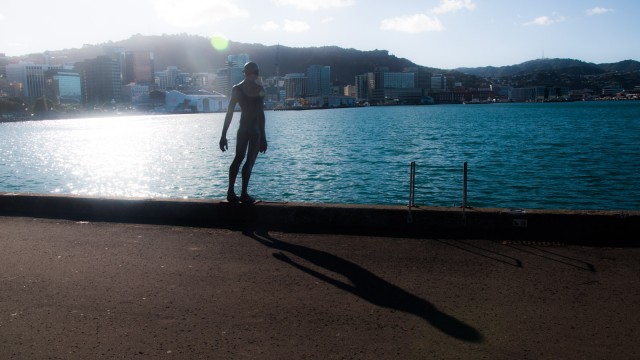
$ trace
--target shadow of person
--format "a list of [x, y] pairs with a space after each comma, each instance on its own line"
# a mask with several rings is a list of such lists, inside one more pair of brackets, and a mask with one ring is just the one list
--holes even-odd
[[[344, 259], [326, 252], [299, 245], [288, 243], [274, 238], [265, 232], [245, 231], [243, 234], [270, 248], [281, 251], [273, 254], [275, 258], [338, 288], [351, 293], [373, 304], [384, 307], [416, 315], [444, 333], [460, 340], [470, 342], [483, 342], [483, 336], [474, 328], [453, 317], [438, 310], [433, 304], [394, 285], [356, 264]], [[305, 260], [317, 266], [345, 277], [350, 280], [351, 284], [338, 280], [298, 263], [285, 254], [285, 252]]]

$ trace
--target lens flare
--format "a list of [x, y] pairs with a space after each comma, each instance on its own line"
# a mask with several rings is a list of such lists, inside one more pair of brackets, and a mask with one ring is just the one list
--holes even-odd
[[216, 34], [211, 37], [211, 44], [213, 48], [219, 51], [223, 51], [227, 49], [229, 41], [224, 35], [218, 34]]

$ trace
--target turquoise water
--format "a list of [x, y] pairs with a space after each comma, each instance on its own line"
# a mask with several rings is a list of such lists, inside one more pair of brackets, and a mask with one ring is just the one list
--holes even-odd
[[[373, 204], [404, 204], [408, 203], [410, 162], [417, 162], [415, 201], [417, 205], [453, 206], [462, 203], [463, 163], [468, 162], [468, 204], [475, 207], [591, 209], [615, 209], [640, 210], [640, 184], [637, 178], [640, 155], [640, 102], [577, 102], [572, 103], [463, 105], [378, 107], [307, 111], [267, 112], [268, 153], [259, 156], [250, 187], [252, 195], [267, 201], [288, 201]], [[227, 171], [234, 152], [221, 153], [217, 146], [225, 114], [194, 114], [190, 115], [145, 116], [0, 123], [0, 191], [138, 197], [208, 198], [223, 199], [226, 193]], [[234, 146], [239, 114], [235, 115], [229, 139]]]

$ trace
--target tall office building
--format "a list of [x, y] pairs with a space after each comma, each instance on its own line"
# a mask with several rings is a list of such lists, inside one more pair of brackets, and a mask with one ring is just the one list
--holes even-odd
[[231, 86], [232, 86], [242, 81], [244, 77], [243, 70], [245, 64], [250, 61], [249, 55], [245, 53], [234, 55], [229, 55], [227, 58], [227, 67], [229, 70], [229, 78]]
[[227, 62], [230, 66], [228, 67], [232, 67], [243, 68], [246, 63], [250, 61], [249, 55], [245, 53], [241, 53], [241, 54], [232, 55], [228, 55], [227, 58]]
[[0, 53], [0, 78], [6, 78], [6, 67], [8, 63], [8, 59], [4, 53]]
[[243, 70], [245, 64], [250, 61], [249, 55], [244, 53], [240, 54], [232, 55], [227, 55], [227, 61], [224, 68], [218, 69], [217, 74], [216, 88], [222, 93], [228, 96], [231, 96], [231, 88], [242, 81], [244, 77]]
[[77, 63], [76, 67], [80, 75], [83, 98], [83, 104], [91, 106], [101, 106], [108, 103], [121, 101], [122, 84], [120, 70], [120, 64], [118, 59], [107, 56], [100, 56], [96, 58]]
[[372, 93], [375, 88], [375, 74], [371, 72], [360, 75], [357, 75], [355, 79], [356, 89], [356, 98], [361, 101], [370, 99], [372, 97]]
[[53, 66], [40, 64], [36, 64], [29, 62], [23, 62], [16, 64], [8, 64], [6, 67], [7, 79], [10, 83], [14, 83], [20, 90], [21, 96], [33, 99], [39, 98], [46, 95], [45, 92], [46, 83], [45, 78], [45, 73], [49, 70], [62, 69], [62, 66]]
[[431, 78], [431, 89], [437, 91], [446, 91], [447, 89], [447, 81], [446, 77], [442, 74], [433, 74]]
[[66, 68], [62, 69], [51, 69], [47, 71], [45, 75], [46, 87], [46, 97], [56, 103], [79, 104], [82, 98], [80, 74], [77, 71]]
[[315, 65], [311, 65], [307, 70], [307, 91], [308, 95], [316, 96], [320, 96], [329, 95], [331, 91], [331, 71], [330, 66]]
[[154, 81], [154, 56], [152, 52], [144, 51], [125, 51], [120, 55], [122, 78], [122, 83], [125, 84], [135, 83], [145, 85], [151, 85]]
[[402, 89], [411, 88], [415, 88], [415, 74], [411, 72], [405, 72], [401, 73], [395, 72], [386, 72], [382, 74], [383, 83], [381, 88], [393, 88], [397, 89], [402, 88]]
[[304, 73], [289, 73], [284, 76], [284, 80], [285, 94], [286, 98], [292, 98], [296, 99], [306, 95], [307, 93], [307, 79]]

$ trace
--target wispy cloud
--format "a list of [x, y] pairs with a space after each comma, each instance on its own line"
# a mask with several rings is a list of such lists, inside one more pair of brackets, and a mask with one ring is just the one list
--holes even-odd
[[440, 32], [445, 29], [440, 19], [432, 14], [443, 14], [456, 12], [460, 10], [474, 10], [477, 6], [470, 0], [440, 0], [439, 5], [431, 10], [426, 14], [420, 13], [411, 15], [382, 19], [380, 29], [388, 31], [395, 31], [409, 33]]
[[284, 20], [284, 24], [283, 29], [288, 32], [300, 33], [301, 32], [306, 32], [310, 30], [310, 26], [306, 23], [302, 21], [288, 20]]
[[541, 16], [537, 17], [530, 21], [523, 24], [523, 25], [528, 26], [532, 25], [541, 26], [547, 26], [555, 24], [560, 23], [566, 20], [566, 17], [555, 13], [550, 17], [551, 16]]
[[454, 12], [464, 9], [469, 10], [473, 10], [476, 8], [476, 4], [473, 3], [472, 0], [440, 0], [440, 4], [438, 6], [431, 10], [432, 13], [439, 14]]
[[154, 7], [159, 18], [174, 26], [187, 28], [199, 26], [212, 23], [217, 23], [224, 20], [249, 16], [248, 12], [229, 0], [212, 0], [205, 2], [198, 0], [184, 0], [180, 1], [168, 0], [154, 0]]
[[342, 8], [351, 6], [354, 4], [354, 0], [271, 0], [275, 5], [284, 6], [292, 6], [300, 10], [305, 10], [314, 11], [326, 9], [337, 8]]
[[268, 21], [258, 25], [254, 26], [253, 29], [255, 30], [259, 30], [265, 32], [270, 31], [274, 31], [280, 29], [280, 25], [277, 23], [273, 21]]
[[442, 31], [444, 28], [442, 24], [438, 18], [429, 16], [424, 14], [417, 14], [403, 17], [396, 17], [382, 20], [381, 25], [382, 30], [403, 32], [408, 33], [435, 32]]
[[587, 15], [591, 16], [596, 15], [604, 14], [607, 13], [615, 11], [613, 10], [615, 9], [596, 7], [594, 7], [594, 8], [586, 10]]
[[254, 26], [253, 25], [253, 29], [265, 32], [273, 31], [282, 30], [286, 32], [298, 33], [310, 31], [311, 27], [307, 23], [300, 21], [284, 20], [283, 25], [273, 21], [268, 21], [258, 25]]

